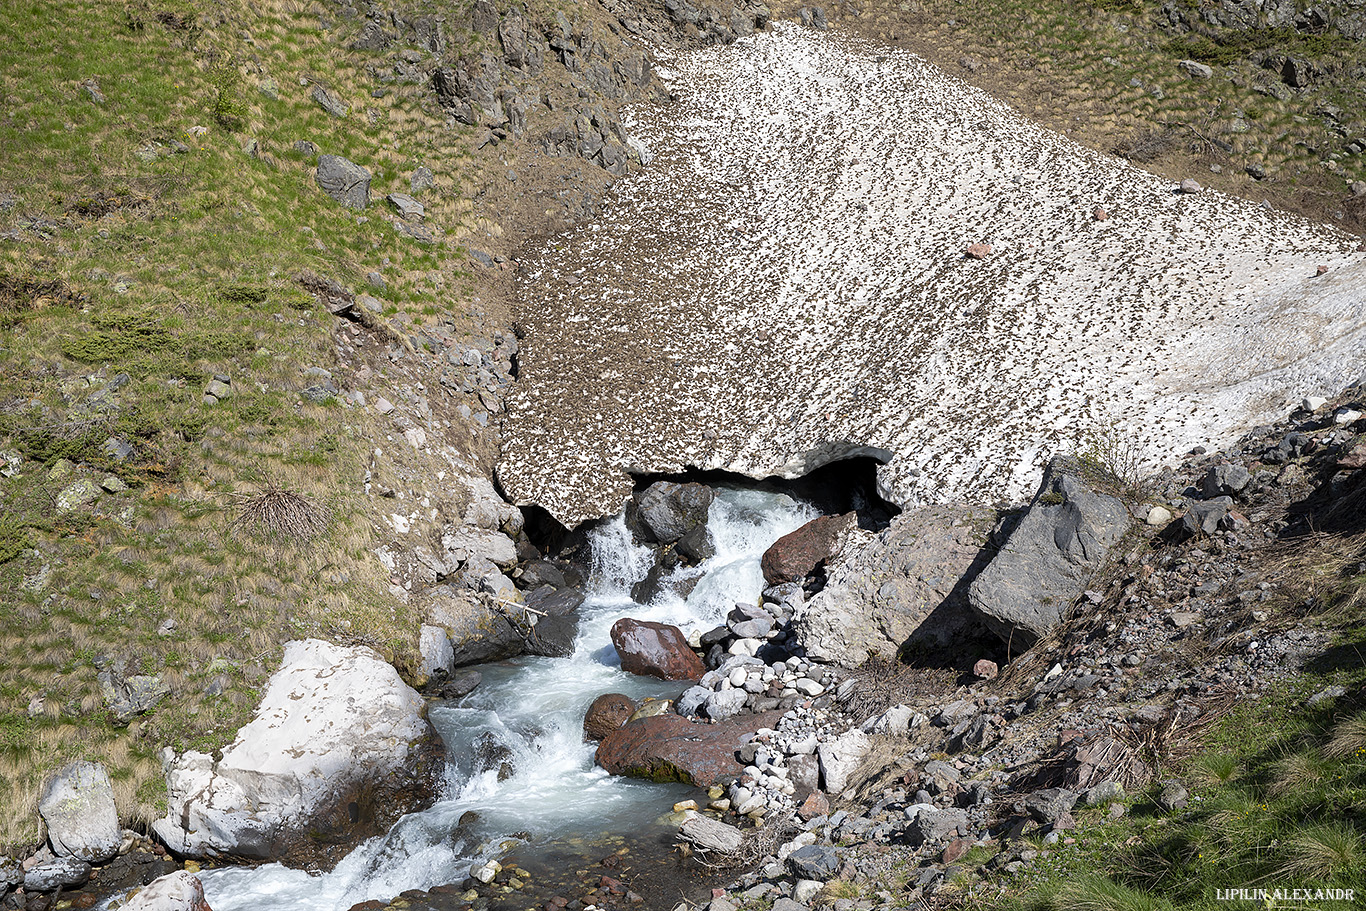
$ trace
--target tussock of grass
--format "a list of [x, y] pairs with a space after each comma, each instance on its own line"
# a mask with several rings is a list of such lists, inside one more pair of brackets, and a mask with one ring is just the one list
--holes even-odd
[[1063, 884], [1051, 900], [1050, 907], [1056, 911], [1164, 911], [1173, 907], [1169, 901], [1122, 885], [1103, 877], [1093, 875], [1080, 877]]

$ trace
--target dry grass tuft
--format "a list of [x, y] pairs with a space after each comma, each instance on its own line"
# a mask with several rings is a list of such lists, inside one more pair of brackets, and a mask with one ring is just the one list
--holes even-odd
[[1344, 759], [1352, 757], [1366, 758], [1366, 711], [1338, 724], [1324, 750], [1325, 755], [1338, 759]]
[[326, 531], [331, 515], [327, 508], [310, 500], [302, 495], [268, 481], [257, 493], [235, 495], [238, 514], [229, 527], [234, 530], [243, 530], [300, 543], [311, 542]]

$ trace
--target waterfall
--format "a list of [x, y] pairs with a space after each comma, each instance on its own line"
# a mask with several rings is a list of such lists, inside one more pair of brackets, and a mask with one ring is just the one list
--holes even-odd
[[463, 880], [473, 862], [503, 855], [512, 847], [533, 852], [567, 838], [629, 833], [638, 835], [692, 789], [612, 777], [593, 764], [595, 744], [582, 742], [582, 719], [591, 701], [604, 692], [620, 692], [635, 698], [676, 696], [683, 685], [623, 674], [608, 635], [612, 623], [625, 616], [671, 623], [685, 629], [714, 627], [736, 602], [757, 601], [763, 585], [758, 559], [774, 540], [814, 517], [815, 510], [784, 495], [737, 489], [718, 491], [707, 522], [716, 554], [698, 567], [680, 567], [673, 581], [698, 581], [686, 599], [669, 593], [644, 606], [630, 600], [630, 587], [645, 576], [652, 560], [649, 549], [635, 544], [620, 515], [591, 532], [592, 568], [573, 654], [567, 658], [526, 657], [482, 667], [483, 684], [462, 700], [433, 706], [429, 717], [446, 742], [449, 756], [449, 794], [428, 810], [403, 817], [390, 832], [361, 844], [330, 873], [315, 876], [274, 863], [257, 868], [229, 867], [202, 871], [208, 902], [217, 911], [345, 911], [356, 903]]

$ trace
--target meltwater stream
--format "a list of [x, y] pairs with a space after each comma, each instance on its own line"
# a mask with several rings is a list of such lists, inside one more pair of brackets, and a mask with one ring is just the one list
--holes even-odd
[[[219, 911], [290, 909], [294, 911], [343, 911], [370, 899], [388, 900], [404, 891], [462, 882], [474, 861], [506, 854], [510, 843], [535, 852], [567, 839], [643, 833], [688, 789], [614, 778], [593, 764], [595, 745], [582, 740], [582, 721], [589, 704], [604, 692], [620, 692], [635, 697], [676, 697], [682, 686], [623, 673], [609, 636], [610, 625], [623, 616], [673, 623], [685, 630], [716, 626], [737, 601], [757, 601], [763, 585], [759, 557], [772, 542], [815, 516], [815, 510], [782, 494], [737, 489], [718, 491], [707, 524], [717, 554], [699, 567], [677, 571], [698, 581], [686, 599], [666, 594], [647, 606], [632, 602], [629, 589], [649, 570], [650, 552], [634, 544], [621, 516], [592, 533], [593, 567], [573, 655], [561, 659], [529, 657], [482, 667], [483, 684], [464, 699], [432, 707], [430, 717], [448, 747], [448, 797], [426, 811], [406, 816], [386, 835], [363, 843], [328, 874], [313, 876], [275, 863], [256, 868], [222, 868], [200, 872], [210, 906]], [[477, 771], [476, 763], [492, 746], [499, 754], [491, 769]], [[499, 780], [502, 762], [509, 763], [513, 772]]]

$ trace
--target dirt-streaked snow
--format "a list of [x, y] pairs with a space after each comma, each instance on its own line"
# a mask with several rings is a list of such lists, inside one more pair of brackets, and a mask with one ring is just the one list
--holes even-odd
[[[568, 525], [617, 511], [631, 491], [629, 472], [721, 468], [754, 476], [795, 475], [841, 454], [871, 449], [893, 454], [879, 475], [889, 496], [902, 503], [1021, 495], [1034, 488], [1044, 456], [1111, 424], [1139, 440], [1154, 460], [1170, 459], [1196, 445], [1227, 442], [1246, 427], [1278, 417], [1303, 395], [1333, 392], [1366, 371], [1366, 259], [1350, 234], [1213, 192], [1180, 195], [1172, 183], [1076, 145], [906, 52], [780, 23], [770, 32], [668, 61], [675, 105], [637, 111], [632, 128], [655, 156], [652, 166], [616, 186], [599, 221], [553, 239], [526, 261], [521, 281], [523, 337], [520, 380], [510, 397], [499, 478], [512, 499], [540, 504]], [[993, 246], [984, 261], [963, 255], [975, 241]]]

